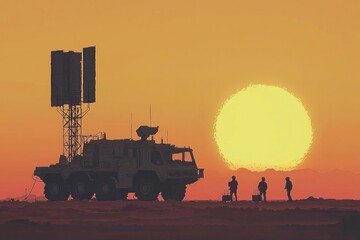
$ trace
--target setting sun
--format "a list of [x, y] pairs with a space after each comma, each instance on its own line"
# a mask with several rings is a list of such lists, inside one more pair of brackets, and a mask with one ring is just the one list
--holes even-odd
[[313, 133], [310, 118], [301, 101], [289, 92], [279, 87], [262, 85], [252, 85], [236, 93], [226, 100], [219, 112], [215, 125], [215, 129], [214, 136], [220, 152], [226, 162], [231, 169], [244, 168], [255, 170], [264, 170], [270, 168], [278, 170], [291, 170], [303, 161], [312, 143], [312, 137]]

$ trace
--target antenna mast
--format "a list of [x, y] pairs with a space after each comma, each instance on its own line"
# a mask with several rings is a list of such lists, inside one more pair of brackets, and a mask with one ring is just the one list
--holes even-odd
[[132, 122], [133, 120], [132, 115], [132, 111], [131, 114], [131, 118], [130, 131], [130, 139], [132, 139]]
[[150, 106], [150, 128], [152, 125], [152, 112], [151, 103]]
[[[62, 115], [63, 135], [63, 154], [66, 158], [67, 163], [71, 162], [77, 155], [81, 155], [82, 141], [82, 118], [90, 110], [89, 103], [95, 102], [95, 47], [83, 48], [83, 52], [72, 52], [74, 51], [65, 52], [61, 50], [51, 52], [51, 106], [56, 107], [58, 112]], [[83, 111], [82, 106], [83, 103], [87, 103], [87, 107], [85, 111]]]

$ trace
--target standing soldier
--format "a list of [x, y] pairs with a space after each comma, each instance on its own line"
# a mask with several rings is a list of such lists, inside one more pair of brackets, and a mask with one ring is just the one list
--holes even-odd
[[268, 186], [267, 188], [267, 183], [265, 181], [265, 177], [262, 177], [261, 183], [260, 181], [258, 185], [258, 189], [260, 192], [260, 196], [263, 196], [263, 201], [266, 202], [266, 193]]
[[288, 200], [290, 202], [292, 201], [291, 192], [293, 187], [292, 182], [291, 182], [289, 177], [287, 177], [285, 178], [286, 182], [285, 188], [287, 192]]
[[235, 199], [237, 202], [237, 194], [238, 182], [236, 181], [236, 177], [234, 176], [232, 176], [232, 182], [231, 180], [228, 184], [230, 188], [230, 193], [231, 201], [233, 201], [233, 195], [235, 195]]

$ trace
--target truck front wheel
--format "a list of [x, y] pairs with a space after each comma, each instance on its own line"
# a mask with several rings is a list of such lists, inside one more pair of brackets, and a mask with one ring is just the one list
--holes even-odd
[[135, 193], [138, 200], [143, 201], [153, 201], [157, 200], [159, 193], [159, 187], [157, 181], [152, 178], [140, 178], [136, 180], [135, 185]]
[[166, 187], [163, 189], [161, 194], [163, 198], [165, 201], [170, 200], [181, 201], [184, 199], [186, 192], [186, 185], [177, 185], [173, 186], [170, 186]]
[[61, 179], [54, 178], [50, 178], [52, 179], [48, 179], [45, 183], [44, 192], [46, 198], [50, 201], [65, 201], [68, 199], [69, 195], [68, 191], [66, 189], [65, 185]]

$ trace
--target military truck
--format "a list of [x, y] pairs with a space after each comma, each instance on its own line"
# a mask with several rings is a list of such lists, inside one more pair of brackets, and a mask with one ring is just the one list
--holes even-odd
[[125, 139], [111, 140], [106, 139], [106, 134], [102, 134], [85, 138], [82, 154], [77, 156], [69, 163], [65, 156], [60, 156], [58, 163], [47, 167], [36, 167], [34, 175], [39, 177], [45, 184], [44, 191], [45, 197], [51, 201], [66, 201], [70, 196], [74, 199], [89, 200], [95, 195], [96, 199], [100, 201], [126, 199], [129, 193], [134, 193], [138, 200], [149, 201], [156, 201], [160, 193], [164, 200], [182, 201], [186, 193], [186, 186], [195, 182], [204, 177], [204, 169], [198, 169], [192, 149], [188, 147], [177, 147], [171, 144], [161, 142], [157, 144], [153, 139], [147, 139], [157, 133], [158, 127], [141, 126], [136, 130], [140, 140]]

